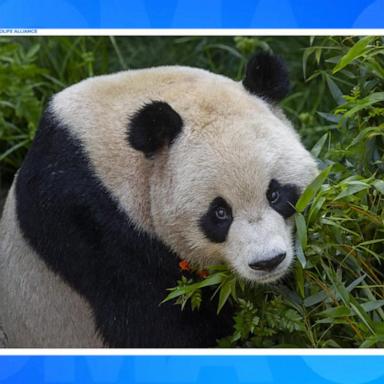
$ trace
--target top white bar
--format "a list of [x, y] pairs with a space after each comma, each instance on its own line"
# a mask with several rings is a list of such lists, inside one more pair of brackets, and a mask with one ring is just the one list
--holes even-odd
[[237, 36], [310, 36], [347, 36], [384, 35], [384, 29], [231, 29], [227, 28], [223, 29], [41, 29], [29, 28], [0, 28], [0, 35], [13, 35], [28, 36], [32, 35], [45, 36]]

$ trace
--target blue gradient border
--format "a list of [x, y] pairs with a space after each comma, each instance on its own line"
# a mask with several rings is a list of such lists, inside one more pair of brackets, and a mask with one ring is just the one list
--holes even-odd
[[326, 356], [275, 355], [273, 356], [2, 356], [0, 360], [0, 383], [126, 383], [155, 384], [213, 383], [282, 384], [323, 384], [328, 383], [351, 384], [380, 384], [384, 382], [384, 356], [367, 355], [359, 356], [344, 356], [340, 355]]
[[384, 28], [384, 0], [319, 0], [315, 1], [305, 0], [224, 0], [0, 0], [0, 29], [9, 28], [101, 28], [105, 29], [114, 28], [296, 28]]

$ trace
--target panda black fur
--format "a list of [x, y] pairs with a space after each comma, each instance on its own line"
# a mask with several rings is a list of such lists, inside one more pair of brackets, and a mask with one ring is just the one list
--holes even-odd
[[[289, 243], [292, 224], [279, 210], [286, 211], [316, 173], [316, 166], [286, 119], [274, 104], [288, 92], [287, 72], [280, 59], [263, 54], [250, 60], [243, 84], [202, 70], [183, 67], [163, 67], [131, 71], [86, 80], [57, 94], [46, 109], [32, 146], [9, 193], [0, 227], [0, 320], [7, 334], [9, 346], [26, 347], [214, 347], [217, 339], [230, 333], [231, 311], [227, 307], [220, 316], [216, 316], [216, 305], [205, 299], [200, 311], [181, 310], [170, 302], [159, 306], [168, 288], [173, 287], [180, 276], [178, 256], [203, 265], [225, 261], [244, 278], [257, 281], [271, 281], [281, 276], [289, 266], [292, 256]], [[282, 195], [290, 195], [280, 208], [267, 201], [268, 186], [276, 179]], [[279, 267], [264, 268], [265, 257], [288, 254]], [[273, 232], [270, 249], [252, 234], [255, 229], [265, 239], [267, 230]], [[275, 227], [284, 229], [285, 236], [275, 235]], [[216, 215], [218, 207], [226, 214], [225, 219]], [[255, 254], [264, 256], [249, 256], [251, 247]], [[279, 161], [284, 161], [283, 171]]]

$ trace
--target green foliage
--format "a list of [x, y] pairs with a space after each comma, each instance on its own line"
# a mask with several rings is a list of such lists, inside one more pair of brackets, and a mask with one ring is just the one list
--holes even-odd
[[0, 163], [2, 168], [13, 170], [19, 166], [34, 135], [36, 127], [36, 122], [41, 112], [41, 102], [39, 101], [38, 88], [42, 89], [47, 86], [44, 80], [45, 69], [39, 67], [34, 64], [38, 50], [40, 49], [39, 45], [33, 45], [28, 49], [2, 38], [0, 46]]
[[293, 83], [292, 93], [281, 105], [298, 129], [306, 145], [319, 162], [320, 174], [306, 190], [297, 203], [295, 249], [297, 257], [292, 273], [277, 284], [255, 286], [238, 279], [224, 266], [209, 267], [207, 278], [181, 278], [176, 288], [171, 288], [165, 301], [172, 300], [183, 309], [187, 304], [198, 310], [202, 300], [202, 290], [209, 290], [219, 313], [224, 305], [233, 305], [235, 309], [233, 334], [219, 341], [219, 346], [271, 347], [384, 347], [384, 177], [384, 54], [383, 37], [359, 37], [264, 37], [116, 37], [0, 38], [0, 180], [9, 182], [19, 166], [33, 138], [42, 109], [52, 94], [87, 77], [124, 69], [173, 64], [198, 66], [238, 79], [242, 78], [247, 58], [257, 49], [275, 51], [288, 61]]

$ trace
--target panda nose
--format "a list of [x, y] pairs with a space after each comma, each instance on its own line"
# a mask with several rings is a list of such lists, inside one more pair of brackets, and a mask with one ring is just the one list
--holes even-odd
[[269, 272], [276, 268], [285, 258], [286, 257], [286, 253], [281, 253], [272, 258], [259, 261], [252, 263], [249, 264], [249, 267], [254, 270], [261, 271], [265, 271]]

